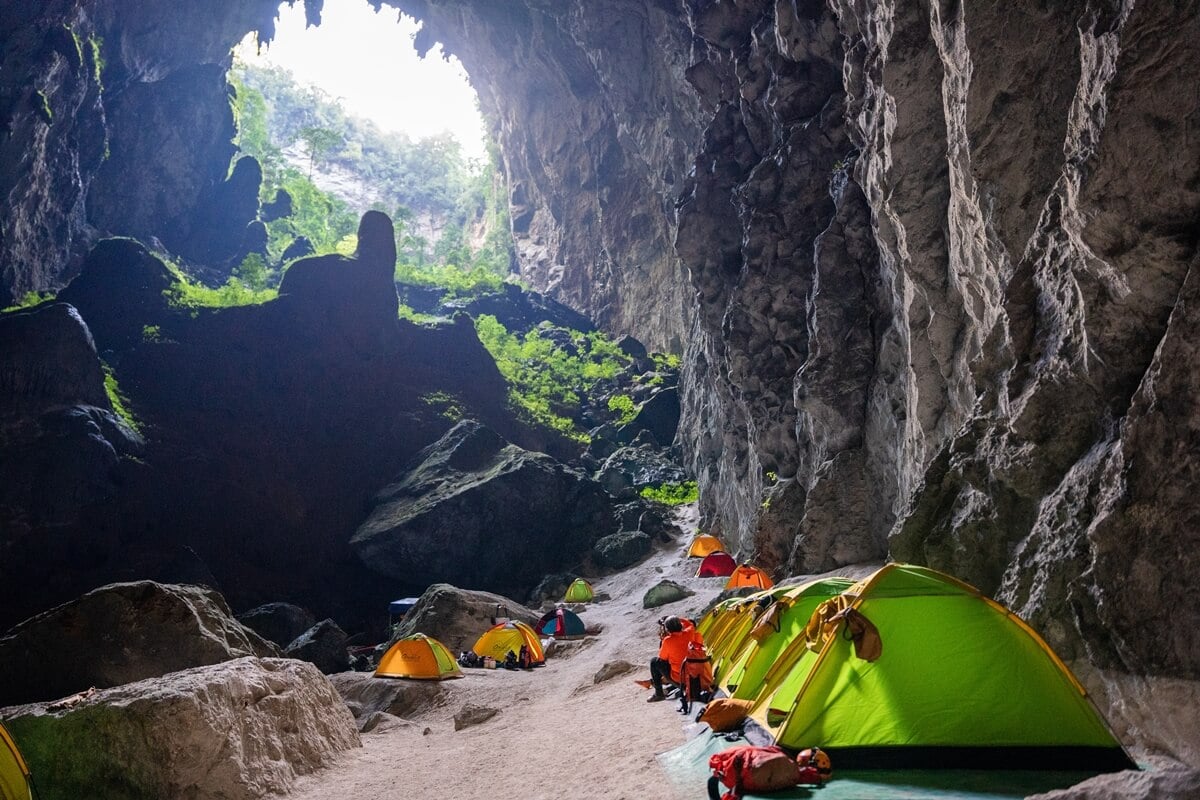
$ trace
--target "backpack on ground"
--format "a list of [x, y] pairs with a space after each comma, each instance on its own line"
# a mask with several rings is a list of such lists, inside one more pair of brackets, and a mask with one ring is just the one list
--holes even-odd
[[681, 677], [680, 710], [684, 713], [690, 713], [692, 702], [707, 702], [711, 697], [714, 681], [711, 659], [702, 644], [693, 641], [688, 647], [688, 652], [681, 666]]
[[[747, 793], [771, 792], [794, 787], [801, 783], [801, 770], [796, 761], [778, 746], [764, 746], [743, 745], [711, 755], [708, 766], [714, 772], [708, 783], [708, 793], [711, 800], [737, 800]], [[721, 795], [721, 785], [730, 790]]]
[[719, 698], [711, 701], [697, 717], [696, 721], [706, 723], [715, 732], [725, 732], [740, 728], [753, 706], [753, 701], [730, 698]]

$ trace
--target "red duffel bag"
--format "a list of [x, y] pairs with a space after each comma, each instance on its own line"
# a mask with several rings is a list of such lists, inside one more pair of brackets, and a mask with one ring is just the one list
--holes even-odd
[[[737, 800], [747, 792], [769, 792], [793, 787], [801, 783], [802, 776], [797, 762], [778, 746], [759, 746], [743, 745], [710, 756], [709, 767], [714, 773], [708, 784], [708, 792], [711, 800]], [[724, 794], [720, 795], [720, 788], [722, 784], [730, 789]]]

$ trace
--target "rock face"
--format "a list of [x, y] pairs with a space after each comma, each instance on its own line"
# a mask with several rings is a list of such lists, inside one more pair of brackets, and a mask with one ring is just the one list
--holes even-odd
[[20, 742], [23, 754], [36, 778], [39, 796], [49, 800], [83, 797], [104, 797], [152, 800], [168, 797], [192, 800], [247, 800], [275, 793], [286, 794], [297, 777], [329, 764], [337, 754], [362, 745], [352, 717], [327, 679], [313, 665], [295, 660], [245, 658], [173, 673], [162, 677], [105, 690], [65, 711], [54, 711], [43, 704], [5, 710], [5, 724]]
[[463, 589], [447, 584], [434, 584], [427, 589], [401, 621], [392, 641], [420, 632], [440, 641], [454, 654], [470, 649], [481, 634], [494, 624], [493, 620], [498, 617], [504, 617], [531, 625], [535, 624], [541, 615], [507, 597], [489, 592]]
[[577, 561], [598, 537], [614, 531], [610, 499], [600, 486], [543, 454], [530, 452], [505, 442], [499, 435], [472, 420], [464, 420], [419, 455], [403, 477], [376, 496], [373, 511], [350, 540], [358, 555], [372, 569], [405, 581], [430, 583], [440, 580], [525, 597], [544, 575]]
[[263, 605], [237, 615], [237, 620], [260, 636], [282, 648], [286, 647], [302, 634], [315, 625], [317, 621], [310, 612], [293, 604], [277, 602]]
[[[506, 151], [541, 154], [509, 158], [515, 211], [532, 203], [530, 237], [569, 243], [572, 224], [546, 225], [540, 209], [565, 209], [542, 185], [570, 186], [566, 170], [580, 162], [556, 140], [579, 125], [560, 109], [588, 109], [593, 85], [626, 129], [620, 153], [641, 152], [652, 174], [663, 176], [678, 163], [653, 144], [625, 92], [640, 89], [639, 106], [653, 108], [659, 95], [695, 95], [698, 106], [669, 98], [657, 105], [672, 134], [693, 142], [689, 175], [672, 186], [644, 182], [675, 203], [675, 248], [696, 295], [687, 307], [681, 438], [698, 478], [706, 521], [739, 551], [785, 571], [810, 572], [889, 555], [947, 569], [1012, 605], [1065, 653], [1136, 672], [1200, 678], [1200, 652], [1178, 638], [1200, 622], [1200, 601], [1167, 577], [1196, 546], [1193, 436], [1197, 411], [1191, 339], [1200, 145], [1177, 99], [1191, 96], [1200, 61], [1172, 45], [1200, 33], [1196, 4], [1085, 2], [1028, 9], [978, 2], [910, 4], [874, 1], [683, 3], [681, 11], [630, 12], [627, 32], [666, 51], [640, 60], [616, 52], [588, 49], [603, 20], [627, 19], [623, 2], [494, 9], [480, 2], [467, 9], [403, 1], [463, 58], [486, 99], [513, 114], [524, 105], [503, 92], [530, 52], [540, 55], [538, 87], [555, 79], [570, 87], [554, 121], [523, 114], [526, 148], [506, 129]], [[535, 286], [562, 291], [577, 281], [613, 287], [594, 275], [607, 241], [598, 240], [590, 259], [564, 257], [562, 274], [547, 275], [526, 241], [522, 263]], [[649, 293], [618, 284], [619, 301], [577, 295], [575, 306], [618, 308], [623, 331], [659, 326], [636, 304]], [[690, 39], [687, 60], [671, 65], [678, 35]], [[625, 225], [638, 230], [637, 213], [629, 208]]]
[[325, 674], [332, 674], [348, 670], [350, 666], [349, 658], [346, 647], [348, 636], [332, 619], [325, 619], [307, 630], [285, 647], [284, 654], [288, 657], [308, 661], [312, 663]]
[[94, 687], [102, 689], [158, 676], [190, 667], [214, 664], [247, 656], [278, 656], [278, 649], [235, 620], [221, 595], [206, 587], [161, 584], [144, 581], [101, 587], [77, 599], [21, 623], [0, 637], [0, 669], [6, 677], [0, 688], [0, 706], [51, 700]]

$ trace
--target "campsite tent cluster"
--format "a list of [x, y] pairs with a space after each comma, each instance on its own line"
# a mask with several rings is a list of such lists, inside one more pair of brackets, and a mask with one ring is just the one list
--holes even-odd
[[759, 568], [746, 564], [740, 565], [726, 552], [723, 544], [716, 537], [709, 535], [699, 535], [692, 541], [687, 556], [702, 558], [697, 570], [696, 577], [727, 577], [726, 590], [748, 587], [759, 589], [770, 589], [774, 583], [767, 574]]
[[1133, 765], [1075, 677], [1031, 627], [971, 586], [931, 569], [891, 563], [860, 582], [832, 577], [722, 601], [701, 619], [697, 627], [708, 643], [718, 687], [733, 698], [747, 701], [749, 718], [783, 747], [798, 749], [820, 746], [842, 767], [938, 766], [1123, 770]]
[[[533, 627], [519, 621], [498, 621], [481, 634], [471, 649], [480, 658], [489, 657], [503, 663], [509, 653], [518, 654], [523, 647], [527, 649], [533, 666], [544, 664], [545, 656], [540, 635], [564, 639], [579, 638], [585, 636], [585, 627], [580, 617], [561, 604], [556, 608], [546, 612]], [[418, 633], [396, 641], [382, 656], [375, 672], [376, 677], [436, 680], [464, 677], [456, 660], [448, 648], [437, 639]], [[568, 602], [588, 602], [594, 597], [593, 589], [584, 579], [577, 579], [567, 590], [564, 600]]]

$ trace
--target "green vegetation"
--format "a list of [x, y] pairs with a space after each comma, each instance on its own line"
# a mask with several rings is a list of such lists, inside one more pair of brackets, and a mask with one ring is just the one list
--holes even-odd
[[105, 390], [114, 412], [128, 427], [137, 432], [141, 433], [141, 425], [128, 408], [128, 400], [119, 387], [113, 368], [101, 361], [105, 376], [104, 381]]
[[47, 95], [40, 90], [35, 93], [36, 103], [35, 108], [46, 124], [49, 125], [53, 123], [53, 113]]
[[652, 353], [650, 355], [655, 365], [655, 368], [660, 371], [674, 371], [679, 369], [681, 364], [680, 356], [672, 354]]
[[[507, 189], [494, 152], [485, 163], [467, 162], [457, 141], [447, 133], [415, 141], [402, 134], [383, 132], [373, 123], [348, 115], [341, 104], [322, 90], [297, 84], [290, 73], [280, 69], [238, 64], [228, 78], [236, 90], [233, 107], [238, 126], [238, 148], [258, 159], [265, 172], [261, 198], [268, 203], [280, 188], [292, 195], [293, 215], [268, 223], [270, 259], [277, 262], [284, 248], [297, 236], [306, 236], [318, 252], [353, 252], [349, 236], [356, 228], [358, 215], [368, 208], [352, 208], [345, 201], [319, 189], [311, 179], [315, 168], [335, 169], [357, 180], [366, 194], [376, 197], [370, 208], [388, 213], [395, 223], [398, 255], [397, 280], [423, 286], [447, 286], [458, 295], [498, 288], [511, 263], [512, 244], [507, 215]], [[297, 143], [307, 164], [308, 175], [297, 168]], [[458, 278], [450, 270], [466, 273], [469, 277]], [[437, 241], [429, 241], [433, 231], [439, 231]]]
[[698, 487], [695, 480], [681, 483], [665, 483], [658, 487], [644, 487], [640, 493], [641, 497], [648, 500], [673, 506], [698, 501]]
[[464, 271], [453, 266], [431, 265], [420, 267], [410, 264], [398, 263], [395, 272], [396, 283], [440, 288], [449, 296], [475, 296], [500, 291], [504, 284], [503, 277], [481, 268]]
[[578, 441], [587, 441], [587, 435], [577, 427], [571, 416], [580, 405], [580, 400], [599, 379], [612, 379], [630, 360], [605, 334], [571, 332], [573, 353], [536, 329], [524, 335], [509, 333], [494, 316], [482, 315], [474, 322], [480, 340], [492, 355], [499, 369], [510, 385], [510, 400], [516, 409], [533, 421], [556, 430]]
[[32, 307], [46, 301], [54, 299], [55, 294], [51, 292], [40, 293], [35, 291], [30, 291], [17, 300], [14, 304], [0, 310], [0, 314]]
[[162, 335], [160, 326], [152, 325], [144, 325], [142, 331], [142, 337], [144, 342], [157, 342], [162, 341]]
[[163, 261], [179, 281], [164, 292], [170, 304], [177, 308], [197, 309], [202, 308], [221, 308], [260, 304], [276, 298], [279, 294], [277, 289], [264, 287], [256, 288], [244, 282], [239, 276], [239, 271], [244, 271], [248, 262], [253, 258], [262, 259], [258, 256], [250, 256], [237, 268], [226, 283], [220, 287], [212, 288], [196, 283], [177, 265], [169, 261]]
[[460, 421], [464, 416], [463, 406], [461, 400], [452, 394], [439, 391], [425, 394], [421, 398], [422, 402], [436, 410], [440, 416], [455, 422]]
[[102, 47], [103, 41], [101, 37], [91, 35], [88, 40], [92, 60], [93, 76], [98, 87], [103, 90], [102, 75], [105, 65], [105, 61], [102, 55]]
[[636, 408], [633, 399], [627, 395], [615, 395], [608, 400], [608, 409], [618, 415], [617, 423], [623, 425], [633, 420], [636, 416]]

